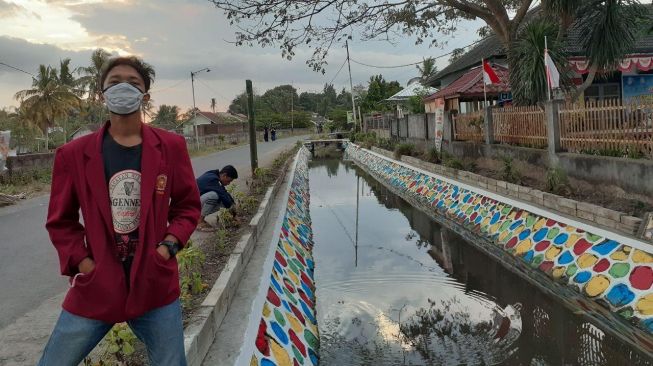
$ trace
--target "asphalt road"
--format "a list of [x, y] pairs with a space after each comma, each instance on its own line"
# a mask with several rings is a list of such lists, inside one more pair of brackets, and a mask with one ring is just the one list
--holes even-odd
[[[65, 291], [68, 286], [67, 279], [59, 275], [59, 266], [56, 252], [50, 242], [44, 226], [49, 196], [42, 196], [27, 200], [17, 205], [0, 208], [0, 330], [13, 323], [19, 318], [42, 304], [47, 300]], [[196, 177], [208, 170], [216, 169], [228, 164], [234, 165], [239, 173], [240, 179], [234, 182], [244, 184], [244, 180], [250, 176], [250, 163], [249, 144], [193, 159], [193, 166]], [[304, 137], [292, 137], [270, 142], [258, 144], [259, 165], [263, 166], [271, 163], [282, 150], [291, 146]]]

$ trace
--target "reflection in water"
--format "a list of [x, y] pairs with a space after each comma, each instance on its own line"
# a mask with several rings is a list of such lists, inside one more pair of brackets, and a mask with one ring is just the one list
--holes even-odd
[[311, 208], [315, 244], [316, 277], [322, 365], [484, 365], [493, 364], [516, 365], [646, 365], [652, 364], [637, 353], [568, 310], [538, 289], [479, 251], [456, 234], [440, 226], [354, 166], [332, 159], [312, 161], [310, 174]]

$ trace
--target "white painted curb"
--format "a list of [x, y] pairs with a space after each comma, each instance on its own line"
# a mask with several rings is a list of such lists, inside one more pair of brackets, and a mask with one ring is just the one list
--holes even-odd
[[[267, 223], [271, 208], [271, 200], [277, 194], [288, 171], [288, 167], [294, 164], [294, 160], [289, 164], [285, 164], [281, 173], [273, 185], [267, 191], [262, 201], [257, 212], [253, 217], [249, 224], [251, 231], [241, 237], [225, 266], [201, 305], [197, 308], [184, 332], [184, 344], [187, 362], [189, 366], [200, 366], [202, 363], [215, 339], [216, 334], [223, 321], [238, 287], [244, 270], [250, 259], [259, 237]], [[297, 155], [292, 158], [296, 159]]]

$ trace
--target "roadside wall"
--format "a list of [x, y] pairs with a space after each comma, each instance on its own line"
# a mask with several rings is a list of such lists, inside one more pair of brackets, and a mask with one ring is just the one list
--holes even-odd
[[453, 155], [459, 158], [469, 158], [473, 159], [482, 158], [500, 159], [504, 157], [508, 157], [547, 169], [558, 165], [571, 177], [582, 179], [595, 184], [611, 184], [630, 192], [648, 195], [653, 195], [653, 160], [619, 158], [568, 153], [559, 153], [555, 155], [557, 161], [552, 163], [547, 150], [496, 144], [481, 144], [470, 142], [453, 141], [448, 144], [448, 151]]
[[38, 154], [30, 154], [15, 156], [9, 156], [7, 160], [7, 167], [9, 174], [14, 174], [29, 171], [45, 169], [51, 168], [54, 162], [54, 153], [40, 153]]
[[[480, 188], [389, 158], [390, 153], [379, 154], [348, 144], [347, 155], [382, 182], [413, 204], [447, 226], [453, 228], [487, 253], [554, 294], [569, 306], [578, 309], [604, 326], [605, 330], [653, 355], [653, 343], [650, 338], [653, 333], [653, 248], [650, 244], [567, 217], [528, 203], [514, 200], [495, 193], [488, 188]], [[441, 167], [447, 173], [456, 174], [448, 168]]]

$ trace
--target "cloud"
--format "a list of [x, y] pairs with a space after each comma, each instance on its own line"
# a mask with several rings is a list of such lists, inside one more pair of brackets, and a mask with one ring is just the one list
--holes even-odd
[[[92, 49], [100, 47], [141, 56], [155, 67], [157, 74], [153, 96], [156, 103], [176, 104], [185, 109], [193, 104], [189, 72], [207, 67], [211, 68], [211, 72], [199, 75], [194, 87], [199, 107], [207, 108], [211, 98], [218, 98], [220, 109], [226, 109], [230, 100], [244, 89], [245, 79], [251, 79], [256, 89], [262, 92], [277, 85], [292, 83], [302, 91], [321, 90], [325, 83], [332, 81], [338, 90], [349, 86], [349, 77], [346, 66], [336, 75], [346, 57], [345, 49], [338, 44], [330, 51], [325, 75], [314, 72], [306, 64], [313, 51], [307, 48], [299, 49], [292, 61], [284, 60], [278, 48], [238, 47], [226, 41], [234, 38], [234, 30], [222, 12], [207, 1], [191, 0], [151, 0], [147, 1], [123, 0], [30, 0], [26, 2], [45, 17], [43, 21], [31, 20], [30, 27], [37, 30], [25, 30], [16, 24], [0, 38], [0, 53], [6, 63], [24, 66], [32, 71], [40, 64], [58, 64], [59, 59], [70, 57], [74, 66], [86, 66]], [[395, 45], [379, 41], [350, 43], [352, 59], [373, 65], [396, 65], [418, 61], [427, 56], [444, 53], [449, 50], [431, 49], [424, 45], [415, 46], [411, 39], [401, 39]], [[396, 69], [370, 68], [351, 63], [353, 84], [366, 84], [372, 74], [383, 74], [386, 80], [397, 80], [403, 85], [418, 72], [414, 66]], [[476, 37], [473, 32], [478, 27], [472, 23], [470, 33], [458, 37], [448, 48], [472, 42]], [[6, 92], [0, 89], [0, 106], [13, 103]], [[2, 89], [26, 88], [18, 85], [3, 84]], [[447, 57], [437, 62], [442, 68]], [[0, 69], [0, 78], [8, 71]], [[52, 24], [44, 24], [49, 19]]]

